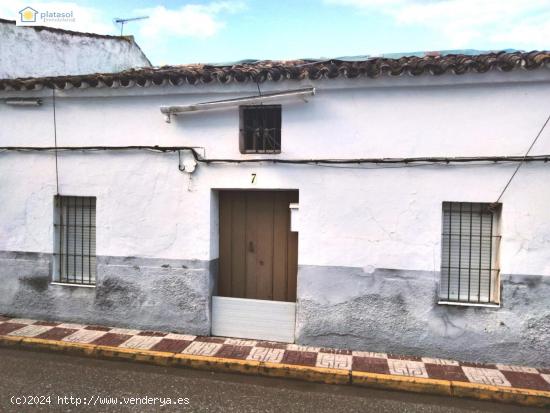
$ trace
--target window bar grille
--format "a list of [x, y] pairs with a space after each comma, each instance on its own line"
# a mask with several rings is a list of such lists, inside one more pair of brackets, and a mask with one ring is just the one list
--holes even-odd
[[241, 137], [243, 144], [241, 151], [244, 153], [278, 153], [281, 148], [280, 139], [281, 141], [281, 107], [277, 105], [271, 106], [261, 105], [259, 106], [249, 106], [241, 107], [242, 124]]
[[469, 236], [469, 257], [468, 278], [468, 301], [472, 300], [471, 299], [471, 282], [472, 250], [472, 235], [473, 213], [473, 206], [474, 205], [470, 204], [470, 215]]
[[80, 229], [81, 237], [81, 253], [82, 251], [81, 260], [81, 283], [84, 283], [84, 210], [83, 208], [81, 215], [81, 231]]
[[73, 197], [73, 207], [74, 221], [73, 252], [73, 282], [76, 282], [76, 276], [77, 278], [76, 270], [77, 266], [76, 259], [76, 255], [77, 231], [77, 199]]
[[458, 301], [460, 301], [461, 283], [461, 274], [462, 252], [462, 203], [460, 203], [459, 206], [459, 243], [458, 264]]
[[[56, 198], [57, 216], [57, 221], [55, 225], [57, 234], [59, 251], [55, 253], [57, 264], [59, 282], [88, 285], [93, 285], [95, 281], [95, 266], [92, 262], [95, 257], [95, 199], [91, 197], [78, 197], [60, 196]], [[88, 264], [84, 263], [87, 258]]]
[[481, 278], [482, 258], [481, 250], [482, 242], [482, 230], [483, 224], [482, 226], [483, 220], [483, 215], [480, 211], [480, 246], [479, 261], [478, 282], [478, 302], [482, 301], [481, 300]]
[[[494, 291], [497, 279], [498, 271], [495, 254], [497, 250], [495, 242], [499, 242], [502, 237], [494, 232], [496, 227], [497, 212], [488, 204], [448, 202], [443, 204], [444, 219], [442, 252], [449, 254], [442, 261], [442, 288], [441, 296], [444, 300], [457, 302], [490, 303], [498, 300], [498, 296]], [[464, 214], [469, 214], [469, 218]], [[479, 239], [479, 244], [475, 241]]]
[[447, 296], [449, 300], [451, 295], [450, 289], [451, 287], [451, 279], [450, 274], [451, 268], [452, 246], [452, 204], [450, 204], [449, 225], [449, 233], [448, 238], [449, 242], [448, 263], [448, 271], [449, 271], [447, 283], [448, 287], [448, 294]]
[[[91, 239], [92, 237], [91, 232], [91, 228], [90, 226], [89, 233], [90, 231], [90, 235], [88, 238], [88, 257], [87, 255], [88, 261], [88, 273], [91, 274]], [[88, 200], [89, 204], [89, 213], [88, 222], [91, 227], [92, 224], [91, 214], [92, 206], [92, 200], [91, 198]]]
[[[488, 303], [491, 299], [491, 283], [493, 274], [492, 271], [492, 253], [493, 237], [489, 238], [489, 263], [488, 284]], [[491, 215], [490, 226], [490, 234], [493, 235], [493, 213], [494, 212], [490, 211]]]

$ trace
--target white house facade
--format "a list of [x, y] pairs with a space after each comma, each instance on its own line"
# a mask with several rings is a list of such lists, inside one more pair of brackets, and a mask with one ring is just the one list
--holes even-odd
[[50, 27], [36, 26], [17, 26], [15, 21], [0, 19], [0, 79], [65, 75], [76, 75], [92, 73], [118, 72], [132, 68], [143, 67], [150, 67], [151, 63], [131, 36], [113, 36], [79, 32]]
[[549, 115], [550, 53], [512, 53], [457, 55], [340, 61], [257, 62], [231, 66], [184, 66], [98, 75], [0, 81], [0, 313], [14, 316], [283, 341], [314, 346], [329, 346], [487, 362], [504, 362], [550, 366], [550, 190], [550, 130], [543, 129], [531, 150], [525, 155]]

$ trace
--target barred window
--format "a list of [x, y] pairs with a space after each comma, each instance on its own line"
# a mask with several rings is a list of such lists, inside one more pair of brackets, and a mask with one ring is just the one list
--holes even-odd
[[55, 201], [55, 257], [54, 280], [58, 282], [83, 285], [95, 285], [96, 279], [96, 197], [56, 196]]
[[282, 117], [280, 105], [260, 105], [256, 106], [240, 106], [240, 149], [241, 153], [280, 153], [281, 149], [281, 125]]
[[498, 250], [500, 242], [499, 228], [500, 204], [453, 202], [443, 202], [442, 242], [440, 302], [477, 303], [498, 303], [500, 298], [499, 270], [498, 265]]

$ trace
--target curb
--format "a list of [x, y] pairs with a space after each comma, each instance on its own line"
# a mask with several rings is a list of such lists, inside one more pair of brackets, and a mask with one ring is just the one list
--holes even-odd
[[525, 406], [550, 408], [550, 392], [527, 389], [511, 388], [455, 381], [431, 379], [324, 368], [275, 363], [173, 353], [115, 347], [12, 336], [0, 336], [0, 347], [14, 347], [27, 349], [51, 351], [96, 358], [122, 360], [168, 367], [180, 367], [214, 371], [283, 378], [288, 378], [317, 383], [360, 386], [388, 390], [393, 390], [436, 395], [466, 398], [488, 401], [518, 404]]

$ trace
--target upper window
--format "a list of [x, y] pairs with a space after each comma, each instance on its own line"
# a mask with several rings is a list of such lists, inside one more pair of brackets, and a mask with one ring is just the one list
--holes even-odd
[[449, 202], [443, 202], [443, 209], [440, 300], [444, 302], [471, 303], [499, 303], [500, 297], [500, 290], [498, 260], [498, 249], [500, 241], [499, 228], [500, 204]]
[[240, 149], [241, 153], [280, 153], [281, 149], [281, 105], [259, 105], [257, 106], [240, 106]]
[[58, 282], [83, 285], [95, 285], [96, 279], [96, 198], [90, 197], [56, 196], [55, 201], [55, 261], [54, 280]]

